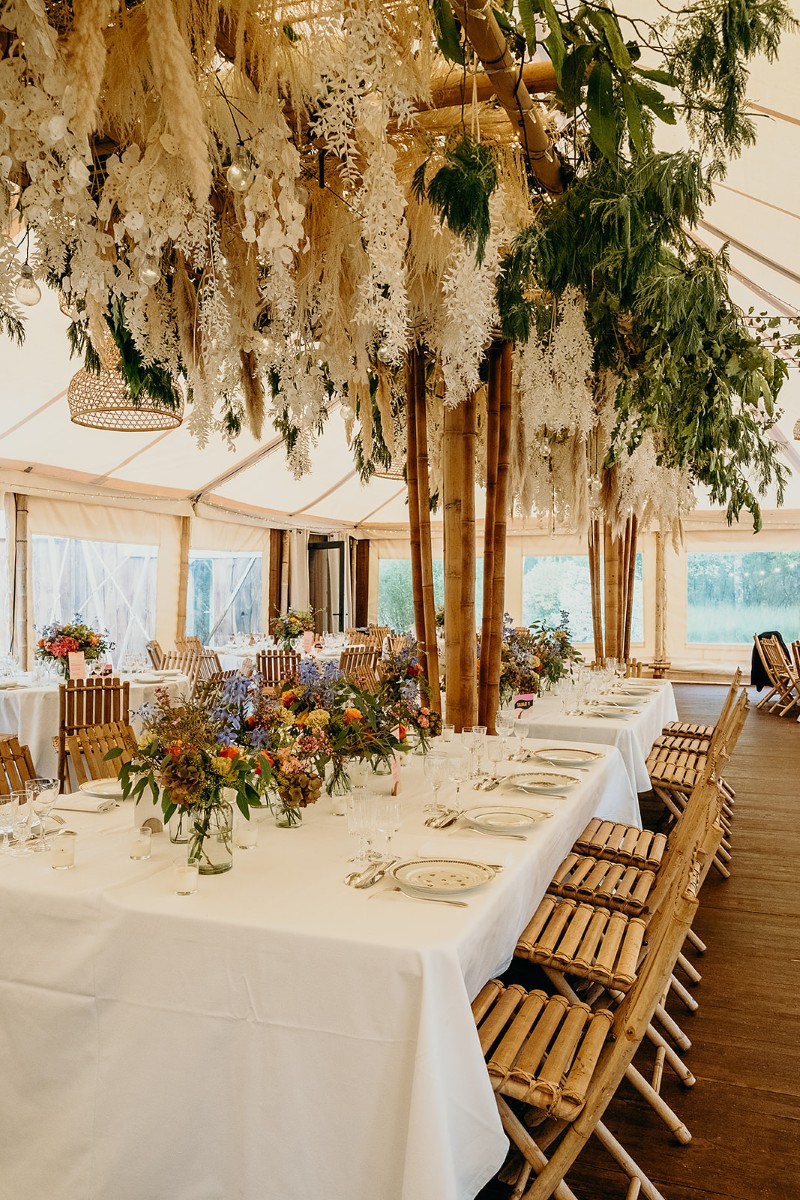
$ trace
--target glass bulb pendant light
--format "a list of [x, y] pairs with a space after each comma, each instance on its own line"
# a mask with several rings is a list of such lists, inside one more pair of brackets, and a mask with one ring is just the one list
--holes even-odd
[[15, 296], [20, 304], [31, 307], [39, 303], [41, 296], [41, 291], [33, 276], [33, 270], [27, 262], [20, 266], [20, 278], [15, 288]]
[[140, 273], [140, 281], [148, 287], [154, 287], [161, 279], [162, 275], [159, 262], [153, 255], [147, 255], [144, 260]]
[[226, 171], [226, 177], [228, 185], [235, 192], [242, 193], [246, 192], [250, 185], [252, 178], [252, 171], [249, 156], [240, 142], [232, 154], [232, 160]]

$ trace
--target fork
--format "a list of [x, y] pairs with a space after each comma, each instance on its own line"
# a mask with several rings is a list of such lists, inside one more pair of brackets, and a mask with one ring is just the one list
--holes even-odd
[[431, 896], [412, 896], [399, 887], [393, 887], [373, 894], [368, 898], [372, 899], [390, 893], [398, 893], [402, 895], [407, 899], [416, 900], [426, 903], [430, 902], [450, 905], [464, 908], [468, 906], [467, 902]]

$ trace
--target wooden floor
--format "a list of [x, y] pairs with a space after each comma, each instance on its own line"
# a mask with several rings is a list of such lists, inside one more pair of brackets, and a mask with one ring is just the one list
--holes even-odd
[[[663, 1095], [691, 1129], [694, 1139], [685, 1147], [672, 1141], [663, 1125], [626, 1084], [612, 1102], [604, 1120], [668, 1200], [800, 1200], [800, 723], [755, 710], [756, 693], [751, 692], [752, 706], [742, 735], [725, 775], [737, 792], [731, 879], [725, 881], [712, 869], [703, 890], [695, 928], [708, 947], [707, 954], [692, 958], [704, 977], [694, 992], [701, 1005], [693, 1016], [679, 1005], [671, 1007], [694, 1044], [684, 1057], [698, 1082], [688, 1091], [665, 1073]], [[627, 1180], [594, 1138], [566, 1178], [580, 1200], [624, 1200]], [[713, 722], [722, 704], [723, 687], [675, 685], [676, 699], [681, 719]], [[509, 1189], [493, 1182], [481, 1194], [480, 1200], [503, 1200]], [[643, 804], [644, 821], [649, 824], [647, 803]]]

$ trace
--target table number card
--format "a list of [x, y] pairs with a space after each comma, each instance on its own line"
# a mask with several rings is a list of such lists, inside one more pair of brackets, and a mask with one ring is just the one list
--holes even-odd
[[536, 697], [534, 693], [529, 693], [527, 694], [519, 694], [514, 698], [513, 705], [515, 709], [523, 710], [531, 708]]
[[87, 677], [85, 653], [82, 650], [77, 652], [70, 652], [68, 656], [69, 664], [70, 678], [73, 680], [79, 679], [84, 681]]

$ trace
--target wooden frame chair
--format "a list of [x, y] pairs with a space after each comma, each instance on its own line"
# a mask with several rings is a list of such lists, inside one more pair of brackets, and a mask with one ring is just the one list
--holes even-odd
[[208, 682], [211, 678], [222, 673], [222, 669], [219, 657], [215, 651], [205, 650], [199, 655], [197, 681], [199, 683]]
[[754, 641], [770, 684], [770, 689], [763, 698], [757, 702], [757, 709], [768, 705], [768, 711], [773, 711], [777, 708], [780, 716], [784, 716], [796, 705], [800, 705], [800, 679], [791, 660], [787, 659], [777, 637], [760, 637], [754, 634]]
[[649, 950], [617, 1011], [591, 1008], [573, 996], [552, 995], [490, 980], [471, 1006], [504, 1130], [526, 1161], [513, 1196], [529, 1200], [575, 1200], [572, 1192], [562, 1180], [593, 1133], [630, 1178], [629, 1198], [641, 1192], [650, 1200], [664, 1198], [601, 1120], [620, 1083], [629, 1073], [636, 1051], [644, 1040], [696, 911], [698, 891], [716, 838], [712, 832], [698, 851], [678, 858], [674, 879], [648, 929]]
[[129, 681], [122, 681], [116, 676], [106, 677], [91, 677], [86, 680], [69, 680], [59, 685], [59, 723], [57, 739], [59, 790], [63, 791], [67, 776], [67, 753], [66, 740], [84, 726], [103, 725], [115, 722], [129, 723]]
[[161, 669], [163, 661], [164, 653], [158, 641], [153, 640], [146, 642], [146, 649], [152, 665], [155, 670]]
[[352, 677], [356, 671], [362, 668], [367, 668], [374, 673], [377, 669], [380, 651], [377, 647], [361, 646], [363, 647], [349, 646], [340, 654], [339, 669], [343, 675]]
[[26, 780], [35, 778], [36, 774], [33, 764], [31, 754], [28, 746], [20, 743], [16, 736], [9, 736], [0, 740], [0, 795], [8, 796], [15, 791], [22, 791]]
[[194, 693], [197, 683], [200, 664], [200, 657], [195, 650], [180, 650], [176, 649], [164, 652], [161, 670], [178, 670], [188, 677], [190, 688], [190, 694]]
[[[130, 761], [137, 749], [137, 740], [135, 732], [129, 724], [120, 721], [83, 727], [66, 738], [68, 765], [73, 770], [78, 785], [94, 780], [116, 777], [123, 763]], [[120, 747], [123, 751], [122, 756], [109, 760], [104, 759], [105, 754], [114, 747]]]
[[256, 671], [261, 675], [263, 686], [274, 689], [289, 679], [297, 672], [302, 656], [296, 652], [277, 649], [259, 651], [256, 655]]

